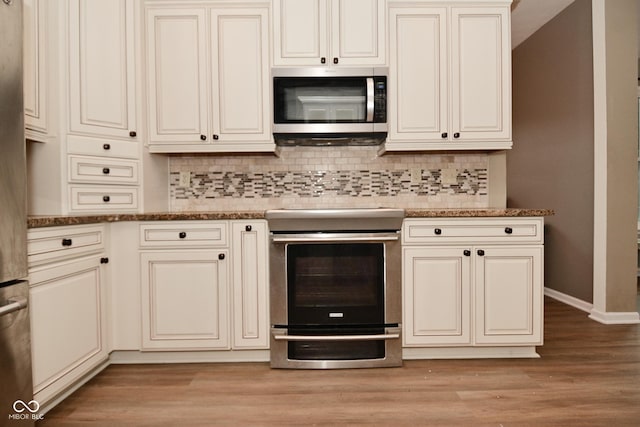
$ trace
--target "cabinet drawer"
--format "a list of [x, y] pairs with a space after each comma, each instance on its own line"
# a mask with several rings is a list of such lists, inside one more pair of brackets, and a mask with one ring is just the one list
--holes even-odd
[[73, 183], [87, 183], [138, 184], [138, 162], [130, 160], [120, 160], [105, 158], [74, 156], [69, 156], [69, 181]]
[[485, 243], [521, 243], [525, 242], [543, 244], [543, 218], [499, 218], [465, 219], [449, 218], [447, 219], [408, 219], [404, 221], [403, 230], [403, 244], [433, 244], [456, 243], [471, 244], [476, 242]]
[[127, 141], [106, 139], [72, 135], [68, 135], [67, 144], [67, 153], [72, 154], [107, 157], [115, 157], [139, 159], [139, 149], [137, 141]]
[[71, 211], [98, 211], [102, 212], [109, 211], [129, 211], [136, 210], [138, 206], [138, 188], [132, 188], [96, 187], [82, 186], [70, 186], [71, 200]]
[[37, 229], [31, 229], [28, 233], [28, 244], [27, 248], [29, 265], [31, 265], [60, 258], [73, 257], [81, 255], [103, 251], [105, 249], [104, 234], [104, 227], [100, 225], [94, 225], [90, 226], [77, 226], [57, 227]]
[[140, 227], [140, 246], [145, 247], [223, 247], [228, 245], [228, 224], [225, 222], [168, 222], [161, 224], [142, 224]]

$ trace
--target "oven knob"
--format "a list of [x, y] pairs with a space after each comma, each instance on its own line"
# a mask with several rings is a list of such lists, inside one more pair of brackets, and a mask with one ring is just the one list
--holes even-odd
[[224, 260], [225, 259], [225, 255], [224, 253], [220, 253], [218, 256], [219, 261], [220, 260]]
[[439, 228], [435, 228], [434, 230], [434, 234], [439, 235], [443, 234], [442, 233], [442, 230]]

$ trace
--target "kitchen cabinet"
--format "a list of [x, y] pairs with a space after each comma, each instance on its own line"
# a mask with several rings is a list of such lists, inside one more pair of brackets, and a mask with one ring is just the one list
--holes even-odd
[[386, 150], [499, 149], [511, 148], [511, 62], [509, 1], [503, 6], [485, 6], [481, 4], [464, 6], [446, 6], [444, 2], [435, 4], [428, 2], [400, 3], [391, 2], [390, 14], [389, 133]]
[[201, 7], [149, 7], [146, 12], [148, 92], [149, 150], [153, 152], [234, 152], [273, 151], [275, 147], [272, 143], [269, 68], [269, 3], [234, 5], [227, 3], [218, 4], [214, 2]]
[[467, 219], [406, 219], [403, 230], [404, 347], [501, 346], [535, 346], [543, 343], [543, 218], [497, 218]]
[[34, 397], [42, 406], [79, 382], [88, 374], [106, 366], [109, 350], [107, 335], [107, 294], [106, 269], [108, 261], [104, 240], [107, 230], [102, 226], [72, 226], [30, 230], [28, 236], [28, 246], [30, 290], [30, 311]]
[[386, 0], [275, 0], [274, 5], [274, 22], [273, 29], [274, 51], [274, 65], [283, 66], [296, 65], [300, 66], [347, 65], [386, 65]]

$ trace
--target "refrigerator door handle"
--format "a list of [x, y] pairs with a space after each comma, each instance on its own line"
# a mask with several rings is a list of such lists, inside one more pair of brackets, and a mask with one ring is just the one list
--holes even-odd
[[27, 307], [28, 303], [26, 298], [20, 298], [15, 300], [11, 299], [7, 301], [10, 303], [0, 307], [0, 317], [23, 309]]

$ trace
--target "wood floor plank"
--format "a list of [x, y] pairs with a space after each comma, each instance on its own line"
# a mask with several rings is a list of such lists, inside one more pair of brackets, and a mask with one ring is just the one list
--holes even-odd
[[545, 345], [539, 349], [541, 359], [428, 360], [405, 361], [403, 368], [335, 370], [276, 370], [263, 363], [146, 365], [112, 365], [47, 414], [37, 426], [107, 426], [316, 425], [337, 425], [518, 426], [640, 426], [640, 325], [602, 325], [588, 319], [585, 313], [553, 300], [545, 299]]

